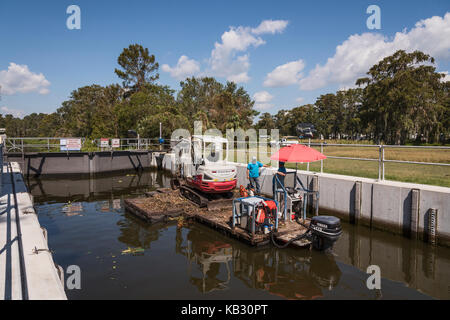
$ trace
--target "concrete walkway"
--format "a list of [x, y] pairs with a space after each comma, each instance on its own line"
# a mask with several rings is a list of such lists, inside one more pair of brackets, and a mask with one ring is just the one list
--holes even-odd
[[[4, 163], [1, 178], [0, 207], [0, 300], [19, 300], [23, 299], [38, 300], [67, 299], [63, 286], [48, 246], [44, 231], [40, 226], [36, 213], [33, 206], [31, 197], [28, 193], [18, 163], [11, 163], [11, 168]], [[11, 171], [14, 182], [14, 187], [11, 179]], [[17, 217], [20, 223], [17, 224]]]

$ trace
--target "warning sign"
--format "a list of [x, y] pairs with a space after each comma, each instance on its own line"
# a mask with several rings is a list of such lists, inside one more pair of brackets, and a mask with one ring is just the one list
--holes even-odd
[[77, 138], [70, 138], [66, 139], [60, 139], [60, 150], [63, 151], [80, 151], [81, 149], [81, 139]]
[[120, 139], [112, 139], [111, 142], [113, 148], [120, 148]]

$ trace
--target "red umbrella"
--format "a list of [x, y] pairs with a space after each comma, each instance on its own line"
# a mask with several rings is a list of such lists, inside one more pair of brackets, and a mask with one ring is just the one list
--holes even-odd
[[291, 144], [291, 145], [281, 148], [276, 153], [271, 156], [271, 160], [276, 160], [284, 162], [292, 162], [299, 163], [312, 162], [324, 159], [326, 159], [326, 156], [314, 149], [304, 145], [300, 144]]

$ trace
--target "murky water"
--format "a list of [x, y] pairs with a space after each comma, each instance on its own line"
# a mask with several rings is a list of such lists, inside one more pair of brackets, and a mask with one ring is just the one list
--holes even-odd
[[[81, 269], [81, 290], [65, 290], [69, 299], [413, 299], [450, 299], [450, 248], [433, 248], [421, 243], [383, 232], [344, 224], [344, 233], [336, 244], [332, 255], [301, 249], [277, 249], [270, 247], [258, 250], [226, 237], [201, 225], [193, 224], [179, 228], [176, 223], [149, 225], [124, 211], [123, 199], [142, 195], [146, 191], [169, 185], [169, 176], [159, 172], [145, 172], [139, 175], [132, 173], [106, 176], [94, 179], [66, 177], [30, 179], [28, 185], [34, 197], [40, 222], [48, 231], [50, 248], [54, 251], [54, 260], [65, 269], [70, 265], [78, 265]], [[367, 276], [366, 270], [368, 265], [378, 265], [381, 269], [381, 290], [369, 290], [366, 285]]]

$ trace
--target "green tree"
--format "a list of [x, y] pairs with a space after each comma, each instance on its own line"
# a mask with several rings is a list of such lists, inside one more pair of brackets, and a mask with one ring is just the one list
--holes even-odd
[[122, 101], [116, 108], [118, 120], [119, 135], [123, 137], [127, 135], [127, 130], [137, 130], [137, 127], [140, 120], [155, 115], [161, 111], [161, 106], [164, 106], [168, 108], [175, 106], [174, 90], [171, 89], [167, 86], [162, 86], [154, 84], [146, 84], [141, 91], [134, 93], [128, 98]]
[[361, 116], [364, 124], [371, 127], [375, 140], [391, 144], [404, 144], [411, 135], [422, 136], [430, 142], [436, 142], [443, 130], [442, 118], [445, 113], [445, 102], [449, 95], [444, 90], [445, 84], [440, 81], [443, 75], [435, 71], [434, 58], [420, 51], [410, 53], [400, 50], [390, 56], [385, 58], [371, 68], [368, 73], [368, 77], [357, 80], [356, 85], [365, 85], [363, 104], [361, 110]]
[[173, 131], [180, 128], [184, 129], [189, 127], [189, 119], [184, 115], [180, 111], [177, 107], [173, 106], [168, 107], [166, 106], [155, 106], [155, 114], [149, 115], [145, 117], [138, 121], [137, 126], [137, 130], [139, 134], [143, 137], [155, 138], [159, 137], [159, 133], [160, 123], [162, 124], [162, 136], [167, 138], [171, 137]]
[[256, 130], [263, 129], [271, 130], [276, 128], [276, 126], [274, 118], [270, 113], [266, 112], [262, 114], [258, 122], [256, 123], [255, 128]]
[[159, 64], [155, 60], [155, 56], [149, 54], [148, 48], [145, 48], [138, 44], [131, 44], [128, 48], [124, 48], [117, 61], [122, 70], [116, 68], [115, 72], [119, 78], [123, 79], [123, 86], [132, 90], [133, 91], [140, 91], [146, 83], [152, 83], [159, 78], [158, 70]]
[[103, 89], [103, 98], [99, 102], [100, 104], [95, 108], [93, 116], [93, 123], [92, 136], [93, 138], [110, 137], [119, 137], [119, 112], [120, 104], [123, 98], [123, 88], [116, 84], [114, 85], [110, 85]]
[[63, 125], [65, 129], [65, 135], [68, 135], [76, 137], [91, 137], [93, 132], [94, 120], [94, 116], [98, 108], [104, 104], [104, 87], [95, 84], [90, 86], [85, 86], [73, 91], [72, 92], [69, 100], [63, 102], [61, 107], [57, 111], [61, 116]]
[[282, 109], [281, 109], [274, 115], [274, 119], [276, 127], [279, 131], [280, 136], [292, 135], [292, 131], [289, 124], [290, 118], [290, 110]]
[[[198, 78], [193, 77], [181, 82], [181, 89], [177, 97], [177, 101], [184, 113], [189, 119], [202, 121], [205, 128], [208, 127], [216, 128], [222, 131], [229, 128], [241, 128], [246, 129], [252, 126], [254, 117], [258, 115], [257, 111], [253, 109], [254, 103], [248, 94], [242, 87], [238, 87], [235, 83], [229, 82], [225, 85], [210, 77]], [[193, 123], [189, 126], [192, 128]]]

